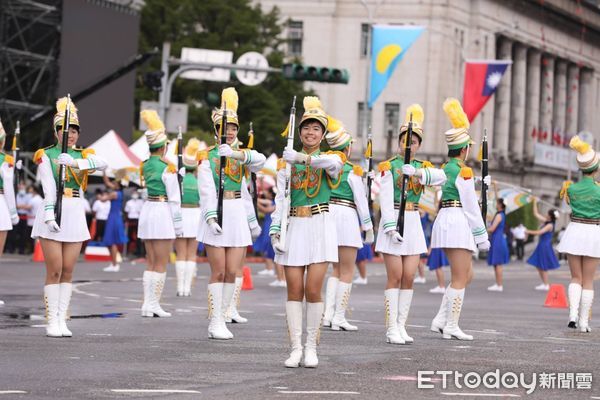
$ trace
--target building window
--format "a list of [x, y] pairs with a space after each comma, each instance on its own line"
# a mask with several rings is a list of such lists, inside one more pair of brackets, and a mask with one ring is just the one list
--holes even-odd
[[[359, 101], [358, 105], [358, 109], [357, 130], [356, 128], [357, 137], [363, 137], [363, 133], [365, 132], [365, 128], [368, 130], [368, 125], [366, 128], [365, 125], [365, 110], [364, 103]], [[371, 121], [371, 114], [372, 110], [368, 110], [369, 112], [368, 118], [366, 122]]]
[[288, 23], [288, 56], [293, 57], [302, 57], [303, 26], [303, 22], [290, 20]]
[[360, 57], [363, 58], [367, 57], [368, 53], [369, 41], [369, 35], [370, 33], [369, 24], [361, 24], [361, 28], [360, 49]]
[[400, 107], [399, 103], [386, 103], [385, 105], [384, 124], [386, 135], [393, 138], [396, 133], [397, 135], [400, 125]]

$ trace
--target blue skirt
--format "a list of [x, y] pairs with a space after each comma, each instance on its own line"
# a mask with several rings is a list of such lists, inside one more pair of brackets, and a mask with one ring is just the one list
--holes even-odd
[[356, 260], [356, 262], [360, 262], [365, 260], [369, 261], [373, 259], [373, 254], [372, 245], [368, 244], [364, 244], [362, 248], [358, 250]]
[[110, 213], [106, 223], [102, 243], [106, 246], [126, 244], [128, 240], [125, 229], [125, 226], [121, 215], [119, 211], [119, 213]]
[[500, 231], [496, 230], [492, 235], [491, 240], [491, 246], [487, 258], [487, 262], [489, 266], [492, 266], [508, 264], [510, 260], [510, 256], [507, 242], [504, 233]]
[[430, 270], [435, 270], [442, 267], [450, 265], [449, 262], [442, 248], [432, 248], [429, 256], [427, 260], [427, 265]]
[[545, 271], [559, 268], [560, 266], [559, 262], [554, 252], [554, 250], [550, 241], [540, 241], [537, 246], [533, 253], [527, 261], [527, 263], [537, 268]]
[[261, 254], [264, 258], [274, 259], [275, 255], [274, 250], [271, 244], [271, 239], [269, 235], [269, 231], [271, 223], [271, 215], [267, 214], [264, 218], [261, 234], [252, 245], [254, 252]]

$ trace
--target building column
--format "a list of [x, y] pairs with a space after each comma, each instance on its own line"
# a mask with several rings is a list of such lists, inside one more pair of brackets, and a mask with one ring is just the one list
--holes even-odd
[[591, 132], [592, 128], [592, 118], [591, 111], [593, 103], [592, 96], [593, 91], [592, 88], [592, 71], [588, 69], [581, 69], [580, 74], [580, 87], [579, 98], [578, 115], [579, 119], [578, 126], [578, 132], [585, 131]]
[[569, 64], [567, 71], [567, 84], [566, 123], [565, 127], [566, 137], [570, 138], [578, 133], [578, 115], [579, 93], [579, 67], [574, 64]]
[[553, 99], [554, 91], [553, 89], [554, 81], [554, 69], [555, 59], [548, 55], [543, 55], [542, 60], [541, 89], [540, 108], [539, 131], [539, 141], [543, 143], [551, 143], [552, 133]]
[[525, 156], [528, 162], [532, 162], [534, 157], [534, 144], [539, 140], [540, 98], [541, 55], [540, 51], [536, 49], [530, 48], [527, 55], [527, 72], [526, 93], [527, 93], [525, 105]]
[[[510, 121], [511, 85], [511, 68], [507, 68], [495, 94], [494, 123], [494, 128], [492, 136], [492, 140], [493, 157], [505, 161], [508, 153]], [[513, 41], [501, 37], [498, 50], [498, 59], [512, 59], [512, 53]]]
[[[567, 87], [567, 63], [563, 60], [557, 60], [555, 67], [554, 97], [553, 114], [553, 133], [557, 133], [562, 137], [564, 136], [566, 121], [566, 109]], [[549, 142], [553, 143], [552, 138]]]
[[511, 102], [510, 120], [509, 149], [510, 149], [509, 158], [512, 162], [523, 159], [525, 129], [526, 86], [527, 78], [527, 51], [526, 47], [520, 44], [515, 44], [512, 69]]

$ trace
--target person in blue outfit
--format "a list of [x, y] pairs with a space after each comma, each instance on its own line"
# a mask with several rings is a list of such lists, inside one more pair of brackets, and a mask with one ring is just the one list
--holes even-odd
[[444, 273], [442, 268], [450, 265], [449, 261], [444, 253], [443, 249], [439, 248], [430, 249], [429, 254], [426, 263], [430, 271], [435, 271], [437, 282], [437, 286], [429, 290], [430, 293], [439, 294], [445, 294], [445, 280]]
[[257, 205], [258, 211], [264, 215], [261, 234], [256, 240], [253, 245], [253, 250], [264, 257], [265, 265], [265, 270], [259, 271], [258, 275], [276, 276], [275, 280], [268, 285], [274, 287], [286, 287], [285, 274], [282, 266], [274, 264], [275, 253], [269, 235], [269, 231], [272, 221], [271, 214], [275, 209], [275, 201], [274, 203], [275, 194], [272, 187], [263, 191], [257, 201]]
[[489, 291], [502, 292], [503, 290], [503, 273], [502, 266], [509, 263], [510, 259], [509, 251], [505, 234], [506, 218], [506, 207], [503, 200], [501, 198], [496, 201], [496, 206], [497, 212], [493, 219], [492, 223], [488, 229], [488, 233], [491, 234], [491, 247], [488, 253], [487, 260], [488, 265], [494, 267], [496, 283], [486, 289]]
[[371, 244], [363, 244], [362, 248], [358, 250], [356, 259], [356, 263], [358, 271], [358, 276], [353, 280], [353, 284], [360, 285], [365, 285], [368, 283], [366, 266], [368, 262], [373, 259], [373, 250]]
[[526, 233], [530, 235], [540, 236], [539, 241], [533, 253], [527, 261], [528, 264], [535, 266], [538, 270], [542, 283], [534, 288], [537, 290], [544, 291], [549, 291], [548, 271], [559, 268], [560, 265], [552, 246], [552, 237], [554, 232], [556, 219], [558, 218], [558, 211], [551, 208], [546, 216], [539, 213], [537, 205], [537, 199], [534, 197], [533, 204], [534, 215], [543, 223], [539, 230], [531, 230], [527, 229]]
[[115, 175], [115, 181], [111, 181], [104, 173], [103, 179], [107, 188], [111, 190], [106, 196], [111, 202], [109, 215], [105, 227], [102, 243], [109, 248], [111, 259], [111, 264], [102, 270], [106, 272], [117, 272], [120, 270], [119, 257], [120, 259], [118, 245], [124, 245], [128, 242], [122, 213], [123, 205], [123, 192], [121, 184], [121, 180], [124, 176], [124, 170], [118, 170]]

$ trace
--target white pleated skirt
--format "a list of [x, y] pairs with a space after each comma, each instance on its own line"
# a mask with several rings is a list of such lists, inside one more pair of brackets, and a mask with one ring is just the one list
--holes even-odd
[[[376, 243], [376, 252], [398, 256], [419, 255], [427, 252], [427, 246], [421, 223], [420, 216], [418, 211], [405, 211], [405, 222], [403, 238], [403, 243], [396, 243], [389, 235], [384, 233], [383, 224], [383, 220], [380, 220], [378, 235]], [[399, 210], [395, 210], [394, 215], [395, 221], [398, 218]]]
[[252, 240], [245, 207], [244, 199], [228, 199], [223, 201], [223, 220], [222, 233], [218, 235], [214, 235], [210, 230], [207, 223], [203, 217], [200, 220], [197, 238], [198, 241], [210, 246], [219, 247], [246, 247], [252, 244]]
[[330, 204], [329, 207], [330, 212], [335, 222], [337, 237], [337, 245], [340, 246], [354, 247], [359, 249], [363, 247], [361, 232], [357, 211], [354, 208], [335, 204]]
[[170, 208], [168, 202], [145, 201], [141, 210], [138, 222], [138, 237], [143, 240], [147, 239], [151, 240], [168, 239], [175, 239], [175, 232]]
[[335, 222], [331, 213], [327, 212], [307, 217], [290, 217], [289, 222], [285, 247], [285, 254], [275, 254], [275, 262], [285, 266], [306, 266], [312, 264], [326, 262], [338, 262], [338, 247], [337, 232]]
[[557, 252], [574, 255], [600, 258], [600, 225], [585, 224], [576, 222], [570, 222], [567, 227], [563, 236], [557, 248]]
[[438, 214], [435, 220], [432, 231], [431, 244], [432, 248], [461, 248], [476, 252], [476, 244], [466, 217], [461, 207], [450, 207], [448, 208], [442, 208]]
[[0, 194], [0, 231], [7, 231], [12, 230], [13, 227], [7, 202], [4, 194]]
[[200, 207], [192, 208], [187, 208], [183, 207], [181, 210], [183, 225], [183, 238], [192, 238], [196, 239], [198, 233], [201, 216]]
[[60, 232], [56, 233], [49, 231], [44, 221], [45, 215], [45, 211], [43, 206], [40, 207], [36, 215], [32, 231], [31, 238], [43, 238], [63, 242], [82, 242], [90, 239], [90, 234], [87, 225], [85, 214], [85, 207], [83, 202], [88, 200], [81, 198], [68, 197], [63, 197], [62, 204], [62, 213], [60, 225]]

